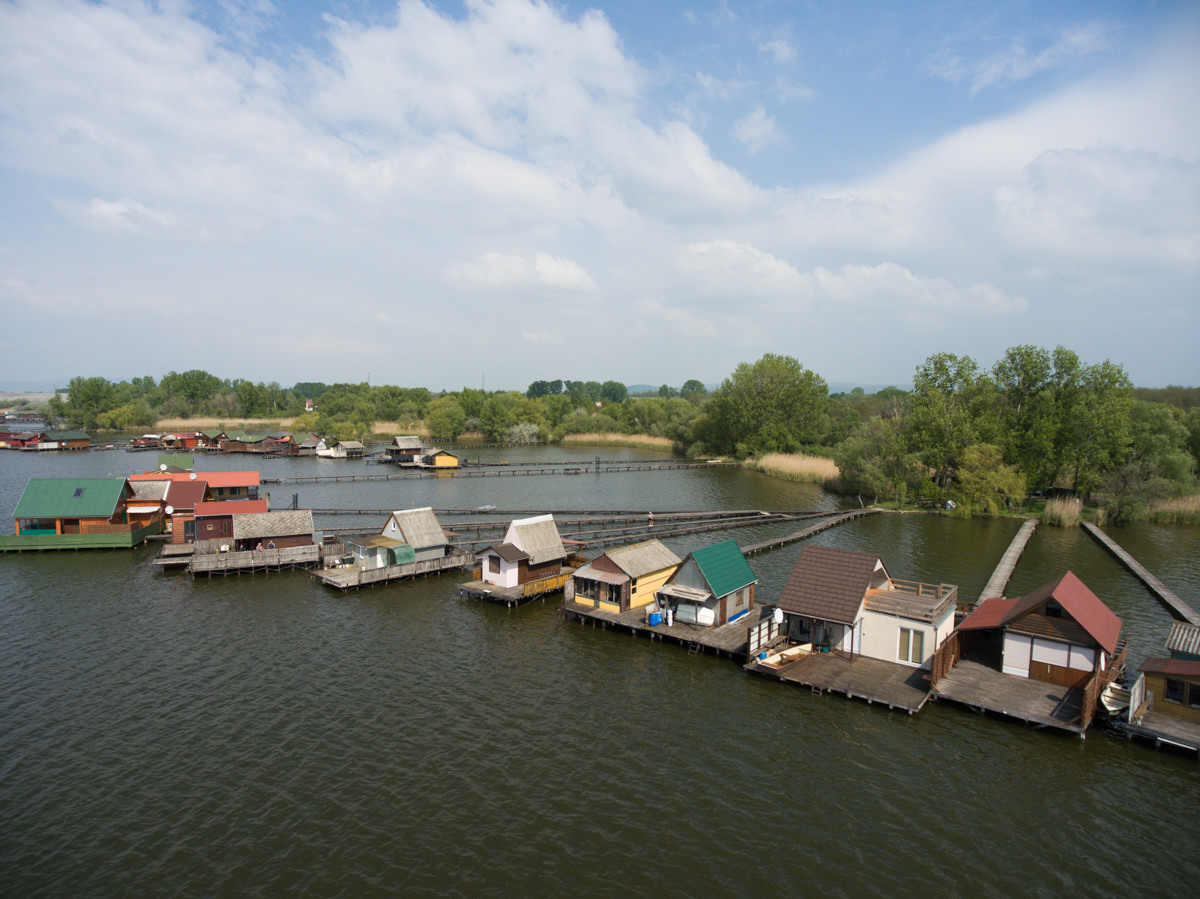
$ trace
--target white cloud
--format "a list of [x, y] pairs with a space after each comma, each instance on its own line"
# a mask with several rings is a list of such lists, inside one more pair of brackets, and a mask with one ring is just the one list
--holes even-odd
[[1019, 82], [1045, 71], [1054, 69], [1107, 48], [1111, 42], [1110, 29], [1101, 23], [1087, 23], [1069, 28], [1054, 37], [1048, 45], [1039, 50], [1031, 50], [1025, 38], [1015, 38], [1001, 51], [968, 59], [963, 53], [944, 48], [928, 61], [927, 68], [931, 74], [956, 83], [969, 80], [972, 94], [985, 89]]
[[780, 64], [792, 61], [796, 58], [797, 54], [795, 48], [785, 41], [781, 39], [777, 39], [764, 42], [759, 45], [760, 51], [770, 55], [776, 64]]
[[531, 258], [518, 255], [489, 252], [472, 261], [457, 264], [446, 269], [445, 274], [450, 282], [473, 289], [510, 291], [532, 288], [541, 288], [559, 291], [591, 292], [596, 290], [596, 285], [586, 270], [576, 262], [544, 253], [537, 253]]
[[708, 294], [774, 296], [802, 289], [805, 283], [803, 276], [786, 261], [748, 244], [727, 240], [714, 240], [685, 246], [680, 254], [679, 267], [692, 281], [693, 289]]
[[93, 198], [84, 205], [71, 201], [56, 201], [55, 205], [78, 224], [103, 230], [115, 230], [132, 232], [173, 227], [176, 223], [175, 217], [168, 213], [157, 211], [131, 199], [108, 201], [98, 198]]
[[776, 120], [766, 112], [762, 106], [758, 106], [748, 115], [737, 122], [734, 129], [734, 134], [752, 153], [756, 153], [770, 144], [780, 142], [781, 138]]

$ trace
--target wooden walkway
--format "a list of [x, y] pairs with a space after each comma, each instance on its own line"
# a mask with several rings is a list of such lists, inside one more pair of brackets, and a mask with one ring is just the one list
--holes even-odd
[[773, 607], [756, 605], [743, 617], [732, 623], [717, 627], [704, 627], [675, 621], [670, 627], [663, 623], [651, 627], [648, 618], [649, 607], [644, 606], [621, 613], [597, 609], [593, 605], [564, 600], [559, 612], [567, 621], [577, 621], [597, 627], [617, 630], [687, 646], [689, 653], [709, 652], [743, 661], [746, 656], [749, 628], [763, 618], [773, 616]]
[[802, 655], [797, 661], [777, 666], [755, 659], [745, 666], [746, 671], [806, 687], [817, 693], [831, 692], [904, 711], [911, 715], [922, 708], [930, 696], [929, 671], [861, 656], [851, 657], [840, 652], [818, 653]]
[[1038, 519], [1030, 518], [1023, 523], [1011, 542], [984, 588], [977, 603], [989, 598], [1002, 597], [1017, 563], [1038, 524]]
[[[749, 556], [775, 549], [806, 539], [816, 534], [850, 520], [868, 515], [878, 513], [878, 509], [862, 509], [835, 514], [819, 523], [789, 535], [744, 547], [742, 551], [745, 556]], [[811, 514], [806, 516], [797, 515], [796, 518], [805, 517], [815, 517]], [[827, 513], [814, 513], [820, 515]]]
[[740, 462], [678, 461], [674, 462], [614, 462], [597, 464], [584, 462], [568, 464], [560, 463], [544, 463], [535, 467], [513, 466], [480, 468], [412, 469], [390, 474], [367, 474], [306, 476], [267, 478], [260, 479], [262, 484], [270, 484], [373, 481], [454, 477], [498, 477], [595, 474], [622, 472], [640, 472], [685, 469], [720, 466], [738, 466]]
[[353, 589], [439, 574], [446, 571], [468, 568], [474, 564], [474, 555], [469, 553], [454, 553], [444, 557], [367, 570], [351, 566], [335, 568], [326, 568], [313, 572], [312, 577], [324, 584], [344, 592]]
[[1200, 626], [1200, 616], [1191, 607], [1168, 588], [1102, 530], [1090, 522], [1082, 522], [1081, 526], [1137, 577], [1143, 582], [1145, 586], [1177, 616], [1191, 624]]

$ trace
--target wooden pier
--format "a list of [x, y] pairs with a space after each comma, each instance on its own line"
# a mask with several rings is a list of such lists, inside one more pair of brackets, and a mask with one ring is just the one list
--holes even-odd
[[752, 659], [744, 668], [749, 672], [810, 688], [813, 693], [838, 693], [848, 698], [865, 700], [869, 704], [884, 704], [890, 709], [904, 711], [911, 715], [919, 711], [930, 697], [929, 671], [861, 656], [854, 656], [841, 652], [804, 652], [789, 658], [788, 653], [795, 652], [794, 648], [781, 654], [773, 654], [764, 659]]
[[981, 712], [989, 712], [1018, 720], [1030, 726], [1055, 728], [1083, 736], [1086, 729], [1082, 726], [1084, 691], [1013, 675], [1007, 675], [985, 663], [964, 657], [939, 680], [933, 690], [935, 697], [956, 702]]
[[626, 632], [636, 636], [644, 636], [685, 646], [691, 654], [706, 652], [743, 661], [747, 654], [748, 628], [774, 613], [773, 606], [754, 606], [746, 615], [734, 622], [718, 627], [706, 627], [675, 621], [670, 627], [664, 623], [651, 626], [648, 617], [651, 606], [643, 606], [621, 613], [597, 609], [591, 605], [572, 601], [564, 601], [558, 613], [568, 621], [576, 621], [596, 627]]
[[827, 519], [816, 524], [789, 535], [744, 547], [742, 551], [744, 555], [748, 556], [775, 549], [806, 539], [816, 534], [850, 520], [868, 515], [878, 513], [878, 509], [860, 509], [841, 513], [813, 513], [804, 516], [798, 515], [794, 517], [812, 517], [819, 515], [831, 514]]
[[439, 478], [539, 476], [552, 475], [572, 475], [673, 470], [720, 466], [741, 466], [740, 462], [696, 461], [680, 461], [667, 462], [544, 463], [536, 465], [516, 465], [479, 468], [433, 469], [406, 469], [402, 472], [386, 474], [372, 474], [330, 475], [263, 478], [261, 484], [272, 484], [370, 481]]
[[312, 577], [324, 584], [344, 592], [348, 590], [439, 574], [447, 571], [468, 568], [474, 564], [474, 557], [472, 553], [456, 552], [443, 557], [366, 570], [351, 566], [344, 566], [337, 568], [324, 568], [312, 573]]
[[1102, 530], [1090, 522], [1082, 522], [1081, 526], [1125, 566], [1162, 602], [1170, 609], [1173, 614], [1191, 624], [1200, 626], [1200, 616], [1191, 607], [1168, 588]]
[[977, 603], [989, 598], [1002, 597], [1016, 565], [1038, 524], [1038, 519], [1030, 518], [1025, 520], [1011, 542], [984, 588]]

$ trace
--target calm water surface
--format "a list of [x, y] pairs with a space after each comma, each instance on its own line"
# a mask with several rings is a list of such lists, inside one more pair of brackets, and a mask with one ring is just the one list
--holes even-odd
[[[318, 587], [304, 572], [203, 580], [155, 571], [143, 550], [0, 557], [0, 893], [4, 896], [514, 894], [665, 895], [1193, 895], [1200, 878], [1200, 772], [1195, 761], [1094, 731], [1085, 742], [934, 704], [914, 717], [745, 675], [735, 663], [557, 619], [553, 600], [512, 610], [457, 598], [453, 575], [343, 595]], [[837, 509], [838, 498], [752, 473], [722, 469], [598, 475], [266, 486], [276, 506], [363, 508], [634, 509]], [[879, 551], [895, 577], [956, 583], [976, 596], [1018, 526], [1012, 521], [964, 522], [929, 516], [877, 515], [822, 533], [818, 543]], [[1039, 529], [1016, 570], [1010, 594], [1024, 593], [1071, 568], [1123, 617], [1134, 663], [1161, 650], [1170, 615], [1100, 548], [1078, 530]], [[0, 453], [0, 517], [7, 522], [29, 476], [128, 475], [152, 463], [153, 454], [94, 452], [77, 456]], [[1186, 599], [1200, 599], [1200, 543], [1196, 529], [1136, 527], [1112, 534]], [[384, 471], [363, 462], [197, 458], [202, 469], [259, 468], [265, 476]], [[763, 601], [776, 598], [800, 550], [795, 546], [753, 559]], [[744, 543], [789, 530], [776, 525], [666, 541], [680, 554], [728, 536]], [[478, 452], [508, 459], [593, 458], [597, 451], [537, 449]], [[318, 526], [381, 525], [369, 517], [318, 519]], [[650, 454], [605, 448], [603, 458], [647, 458]]]

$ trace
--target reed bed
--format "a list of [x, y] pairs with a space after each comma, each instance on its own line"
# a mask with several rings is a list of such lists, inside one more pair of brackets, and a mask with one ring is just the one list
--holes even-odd
[[673, 443], [669, 438], [646, 435], [631, 435], [615, 433], [577, 433], [564, 435], [561, 442], [565, 445], [597, 445], [618, 446], [673, 451]]
[[803, 454], [792, 454], [772, 453], [755, 460], [747, 460], [747, 466], [766, 474], [788, 480], [824, 484], [836, 482], [840, 475], [840, 471], [833, 459]]
[[1150, 521], [1167, 524], [1200, 524], [1200, 493], [1187, 496], [1177, 497], [1156, 501], [1150, 505], [1147, 516]]
[[1077, 527], [1080, 521], [1082, 510], [1082, 503], [1076, 498], [1055, 498], [1047, 500], [1041, 517], [1043, 522], [1061, 527]]

